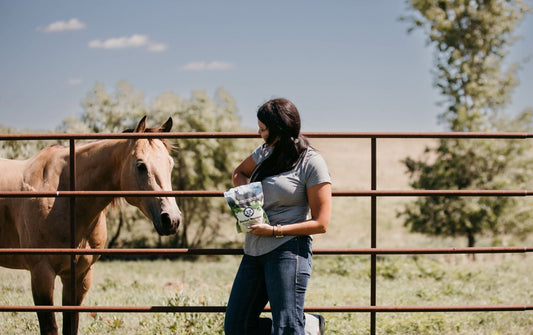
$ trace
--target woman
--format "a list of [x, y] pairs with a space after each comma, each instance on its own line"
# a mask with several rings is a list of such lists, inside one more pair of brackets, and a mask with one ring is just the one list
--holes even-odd
[[[227, 335], [242, 334], [305, 334], [306, 317], [309, 325], [310, 315], [303, 312], [305, 292], [311, 272], [312, 256], [310, 235], [325, 233], [329, 225], [331, 210], [331, 181], [326, 164], [322, 157], [310, 147], [306, 138], [300, 134], [300, 119], [298, 111], [292, 102], [286, 99], [275, 99], [267, 102], [259, 108], [257, 113], [259, 133], [265, 143], [259, 147], [248, 157], [238, 165], [233, 174], [233, 185], [238, 186], [261, 180], [264, 196], [264, 208], [271, 224], [254, 224], [245, 237], [244, 254], [233, 285], [227, 308], [225, 323], [225, 331]], [[260, 314], [269, 301], [272, 313], [272, 319], [260, 318]]]

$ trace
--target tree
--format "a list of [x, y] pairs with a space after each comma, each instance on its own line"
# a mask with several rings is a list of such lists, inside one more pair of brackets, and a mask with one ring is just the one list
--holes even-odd
[[[231, 174], [237, 163], [251, 150], [249, 141], [243, 141], [227, 139], [178, 139], [176, 143], [174, 181], [176, 190], [225, 190], [232, 187]], [[189, 99], [184, 99], [171, 92], [163, 93], [155, 99], [151, 108], [153, 113], [158, 113], [162, 115], [173, 115], [177, 131], [190, 132], [217, 132], [242, 130], [235, 102], [226, 90], [219, 88], [215, 94], [214, 98], [210, 99], [204, 91], [193, 91]], [[224, 199], [220, 198], [178, 198], [178, 204], [183, 212], [184, 220], [184, 226], [179, 235], [171, 238], [171, 246], [198, 246], [207, 239], [211, 240], [219, 235], [221, 223], [233, 222]]]
[[[434, 46], [435, 77], [434, 84], [445, 98], [442, 105], [447, 107], [440, 117], [440, 121], [448, 126], [450, 131], [531, 131], [533, 125], [532, 110], [528, 108], [513, 119], [504, 113], [509, 104], [512, 91], [518, 83], [517, 77], [518, 63], [505, 67], [505, 57], [516, 38], [512, 35], [516, 26], [529, 10], [522, 0], [408, 0], [407, 4], [413, 14], [402, 19], [411, 23], [410, 31], [421, 28], [428, 35], [428, 44]], [[533, 162], [528, 153], [528, 142], [517, 140], [477, 140], [441, 139], [436, 147], [427, 147], [422, 159], [406, 158], [405, 163], [411, 178], [411, 186], [416, 189], [497, 189], [526, 188], [531, 181], [531, 173], [528, 168]], [[502, 233], [521, 234], [533, 230], [531, 219], [532, 209], [513, 198], [499, 197], [436, 197], [421, 198], [408, 205], [400, 215], [405, 217], [405, 224], [413, 231], [436, 235], [468, 237], [468, 246], [475, 246], [477, 235], [488, 233], [497, 236]]]
[[[173, 92], [166, 92], [154, 98], [151, 104], [147, 104], [143, 93], [134, 91], [129, 83], [122, 81], [117, 84], [115, 93], [108, 93], [100, 82], [90, 91], [82, 103], [85, 112], [78, 118], [71, 117], [65, 120], [59, 130], [64, 131], [87, 132], [120, 132], [135, 125], [143, 115], [149, 115], [149, 122], [159, 124], [167, 120], [169, 116], [173, 118], [175, 132], [236, 131], [241, 129], [236, 105], [233, 99], [226, 90], [219, 88], [212, 99], [204, 91], [193, 91], [190, 98], [184, 98]], [[159, 238], [153, 232], [152, 228], [144, 224], [144, 229], [139, 229], [140, 221], [146, 221], [136, 209], [128, 206], [122, 206], [108, 215], [108, 229], [115, 232], [110, 240], [118, 246], [147, 246], [196, 247], [214, 239], [219, 235], [221, 223], [232, 224], [233, 220], [223, 199], [213, 198], [177, 198], [178, 204], [183, 214], [183, 226], [176, 236]], [[231, 187], [231, 173], [237, 162], [250, 150], [242, 141], [226, 139], [177, 139], [171, 153], [175, 161], [172, 179], [174, 190], [224, 190]]]

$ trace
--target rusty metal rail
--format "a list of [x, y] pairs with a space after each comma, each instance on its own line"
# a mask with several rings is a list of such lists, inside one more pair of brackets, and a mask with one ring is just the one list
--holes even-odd
[[[226, 310], [226, 306], [0, 306], [0, 312], [35, 312], [40, 311], [63, 312], [89, 312], [124, 313], [224, 313]], [[507, 311], [528, 311], [533, 310], [533, 305], [500, 305], [496, 306], [474, 305], [469, 306], [326, 306], [308, 306], [303, 309], [307, 312], [335, 313], [362, 312], [385, 312], [389, 313], [404, 312], [484, 312]], [[265, 308], [264, 312], [269, 312], [270, 308]]]
[[[57, 255], [61, 254], [74, 255], [181, 255], [185, 256], [200, 255], [243, 255], [243, 249], [237, 248], [161, 248], [154, 249], [148, 248], [95, 249], [59, 248], [0, 248], [0, 255], [14, 254], [31, 255]], [[313, 255], [392, 255], [437, 254], [469, 254], [512, 253], [526, 253], [533, 252], [533, 247], [445, 247], [441, 248], [333, 248], [329, 248], [313, 249]]]
[[[527, 197], [533, 195], [533, 190], [377, 190], [377, 139], [457, 138], [464, 139], [500, 139], [525, 140], [533, 138], [533, 133], [518, 132], [502, 133], [428, 132], [410, 133], [406, 132], [307, 132], [303, 134], [311, 138], [333, 138], [370, 139], [371, 173], [370, 190], [337, 190], [332, 193], [336, 197], [371, 197], [371, 235], [370, 248], [332, 249], [314, 249], [314, 255], [369, 255], [371, 260], [370, 277], [370, 306], [306, 306], [305, 310], [309, 312], [370, 312], [370, 334], [376, 334], [376, 313], [421, 312], [478, 312], [501, 311], [533, 311], [533, 305], [434, 306], [376, 306], [377, 269], [377, 255], [442, 254], [528, 253], [533, 252], [533, 247], [487, 247], [463, 248], [377, 248], [377, 197], [463, 196], [468, 197], [494, 196]], [[106, 191], [79, 191], [75, 189], [75, 180], [71, 180], [71, 189], [67, 191], [45, 192], [0, 192], [0, 197], [24, 198], [29, 197], [69, 197], [71, 201], [71, 248], [9, 248], [0, 249], [0, 255], [11, 254], [71, 254], [71, 271], [75, 272], [75, 256], [83, 254], [158, 255], [242, 255], [242, 249], [105, 249], [95, 250], [77, 249], [73, 246], [75, 199], [79, 197], [171, 196], [180, 197], [215, 197], [223, 195], [223, 191], [183, 191], [161, 192], [126, 191], [122, 192]], [[210, 132], [186, 133], [177, 132], [173, 133], [152, 133], [88, 134], [0, 134], [0, 141], [39, 140], [69, 140], [71, 163], [70, 175], [75, 176], [76, 163], [74, 158], [75, 140], [117, 139], [140, 138], [204, 139], [215, 138], [220, 139], [259, 138], [256, 132]], [[226, 306], [0, 306], [0, 312], [33, 312], [37, 311], [70, 312], [89, 312], [184, 313], [225, 313]]]
[[130, 196], [143, 197], [148, 197], [159, 196], [166, 197], [170, 196], [179, 197], [209, 197], [222, 196], [225, 191], [204, 191], [198, 190], [200, 191], [55, 191], [43, 192], [21, 191], [0, 192], [0, 197], [11, 197], [18, 198], [31, 197], [29, 198], [38, 197], [126, 197]]
[[[152, 191], [64, 191], [42, 192], [20, 191], [0, 192], [0, 197], [15, 197], [13, 198], [34, 197], [126, 197], [130, 196], [145, 197], [159, 196], [190, 197], [210, 197], [223, 196], [224, 191], [199, 191], [160, 191], [156, 192]], [[481, 196], [533, 196], [533, 190], [370, 190], [352, 191], [341, 190], [337, 191], [333, 191], [332, 195], [336, 197], [366, 197], [370, 196], [387, 197], [402, 197], [413, 196], [417, 197], [426, 196], [466, 196], [464, 197]]]
[[[151, 138], [193, 139], [205, 139], [216, 138], [225, 139], [248, 138], [260, 138], [256, 132], [172, 132], [170, 133], [98, 133], [78, 134], [70, 133], [58, 134], [47, 133], [25, 134], [0, 134], [0, 140], [62, 140], [103, 139]], [[533, 133], [521, 132], [303, 132], [304, 135], [310, 138], [349, 138], [353, 139], [388, 138], [405, 138], [409, 139], [424, 138], [449, 138], [476, 139], [525, 139], [533, 137]]]

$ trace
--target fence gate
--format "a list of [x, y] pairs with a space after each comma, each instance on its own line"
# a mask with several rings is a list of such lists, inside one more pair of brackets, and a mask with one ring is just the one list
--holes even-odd
[[[433, 133], [379, 132], [375, 133], [331, 132], [308, 132], [303, 134], [310, 138], [361, 139], [370, 139], [371, 173], [371, 189], [358, 191], [349, 190], [333, 191], [333, 197], [369, 197], [371, 201], [371, 238], [368, 248], [328, 249], [313, 249], [315, 255], [368, 255], [370, 259], [370, 300], [367, 306], [305, 306], [306, 312], [349, 312], [370, 313], [370, 334], [376, 334], [376, 313], [426, 312], [478, 312], [501, 311], [533, 311], [532, 302], [519, 302], [515, 305], [467, 305], [445, 306], [376, 306], [377, 268], [377, 255], [449, 254], [526, 253], [533, 253], [533, 247], [483, 247], [461, 248], [377, 248], [377, 218], [378, 198], [385, 197], [464, 196], [462, 197], [477, 196], [529, 197], [533, 195], [533, 190], [377, 190], [377, 140], [385, 138], [394, 139], [407, 139], [426, 138], [430, 139], [449, 138], [474, 139], [516, 139], [527, 140], [533, 137], [533, 133], [465, 133], [449, 132]], [[44, 192], [0, 192], [0, 197], [66, 197], [70, 197], [71, 237], [71, 247], [63, 249], [51, 248], [46, 249], [8, 248], [0, 249], [0, 255], [13, 254], [71, 254], [71, 273], [75, 272], [75, 255], [87, 254], [118, 255], [242, 255], [242, 249], [113, 249], [85, 250], [75, 249], [74, 239], [75, 233], [74, 227], [75, 197], [171, 196], [180, 197], [222, 197], [224, 191], [183, 191], [161, 192], [135, 191], [118, 192], [108, 191], [77, 191], [75, 177], [76, 164], [75, 160], [76, 140], [89, 139], [122, 138], [196, 138], [200, 139], [259, 138], [256, 132], [230, 132], [174, 133], [132, 133], [110, 134], [18, 134], [0, 135], [0, 141], [55, 140], [68, 140], [70, 147], [71, 187], [70, 191]], [[176, 313], [225, 313], [225, 306], [22, 306], [0, 306], [0, 312], [26, 312], [49, 311], [58, 312], [159, 313], [163, 312]], [[75, 295], [75, 283], [73, 279], [71, 295]]]

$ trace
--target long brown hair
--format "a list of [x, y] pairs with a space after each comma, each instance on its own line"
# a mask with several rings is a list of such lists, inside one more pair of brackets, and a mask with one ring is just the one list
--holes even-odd
[[282, 98], [269, 100], [259, 108], [257, 114], [257, 118], [268, 128], [269, 136], [266, 141], [266, 144], [270, 145], [274, 144], [273, 152], [254, 170], [251, 179], [253, 181], [261, 181], [267, 177], [288, 171], [294, 168], [309, 146], [309, 142], [300, 132], [301, 124], [299, 112], [296, 107], [290, 100]]

